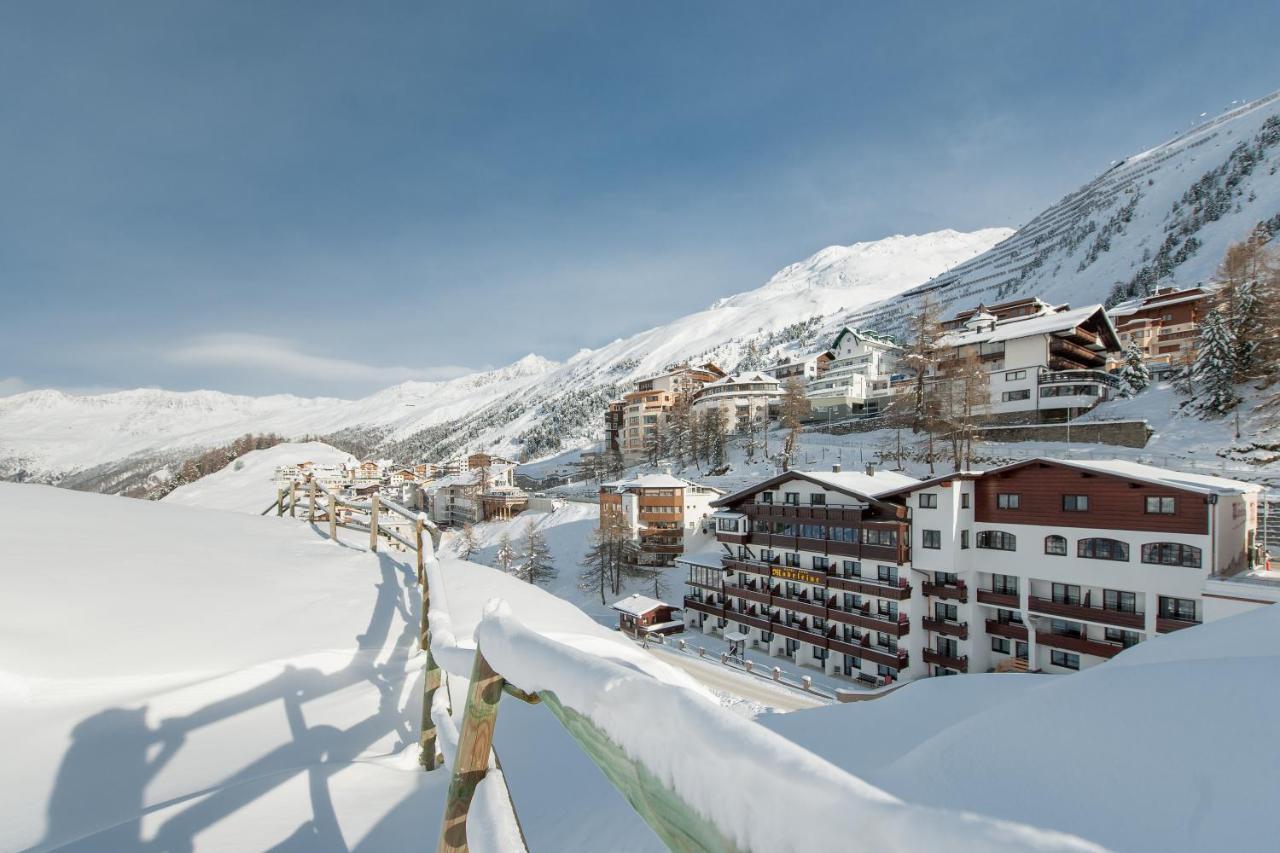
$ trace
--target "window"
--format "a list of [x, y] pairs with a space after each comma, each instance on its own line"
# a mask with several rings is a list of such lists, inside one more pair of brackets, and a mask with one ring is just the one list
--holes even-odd
[[998, 653], [1009, 654], [1011, 650], [1010, 640], [1002, 637], [991, 637], [991, 650]]
[[898, 576], [897, 567], [880, 564], [877, 567], [877, 578], [881, 583], [890, 584], [896, 584], [898, 580]]
[[1018, 659], [1026, 661], [1029, 656], [1029, 643], [1022, 641], [1017, 641], [1015, 645], [1015, 655]]
[[970, 495], [967, 493], [963, 493], [961, 496], [961, 507], [965, 509], [969, 508], [970, 504]]
[[826, 529], [824, 525], [806, 524], [800, 524], [799, 529], [798, 536], [803, 538], [816, 539], [826, 539]]
[[849, 560], [843, 560], [842, 565], [843, 573], [844, 577], [853, 577], [860, 576], [860, 563]]
[[1192, 622], [1196, 622], [1195, 602], [1191, 600], [1161, 596], [1159, 600], [1160, 614], [1161, 618]]
[[799, 506], [799, 493], [795, 492], [786, 492], [784, 495], [784, 504], [788, 505]]
[[1000, 509], [1006, 509], [1015, 510], [1020, 508], [1020, 495], [1015, 493], [999, 493], [997, 496], [997, 507]]
[[1135, 645], [1139, 642], [1138, 635], [1136, 632], [1121, 629], [1111, 628], [1105, 628], [1105, 639], [1109, 642], [1117, 643], [1126, 648]]
[[1162, 565], [1173, 565], [1197, 568], [1201, 568], [1201, 549], [1193, 546], [1176, 543], [1150, 543], [1142, 545], [1141, 552], [1141, 559], [1143, 563]]
[[1119, 612], [1136, 614], [1136, 594], [1132, 592], [1112, 590], [1104, 590], [1104, 609]]
[[922, 547], [928, 549], [940, 549], [941, 545], [941, 534], [939, 530], [927, 530], [922, 530]]
[[1083, 512], [1088, 511], [1089, 505], [1089, 500], [1087, 495], [1062, 495], [1062, 510], [1068, 512]]
[[1022, 389], [1020, 390], [1002, 392], [1002, 402], [1008, 402], [1026, 400], [1030, 397], [1030, 389]]
[[1176, 510], [1176, 499], [1173, 497], [1149, 496], [1145, 498], [1145, 512], [1148, 514], [1164, 514], [1168, 515], [1175, 514]]
[[815, 571], [822, 572], [826, 572], [828, 568], [829, 564], [828, 558], [820, 556], [814, 556], [812, 559], [812, 566]]
[[897, 546], [897, 529], [863, 527], [862, 530], [862, 543], [866, 545]]
[[1056, 649], [1051, 651], [1051, 661], [1053, 665], [1074, 670], [1079, 670], [1080, 666], [1080, 662], [1079, 655], [1061, 651]]
[[1026, 370], [1016, 370], [1014, 371], [1009, 371], [1005, 373], [1005, 381], [1014, 381], [1021, 380], [1026, 378]]
[[937, 602], [934, 607], [935, 618], [940, 621], [954, 622], [958, 622], [958, 606], [953, 604], [949, 604]]
[[773, 504], [774, 500], [774, 496], [772, 492], [761, 492], [758, 496], [760, 503], [767, 504]]
[[1058, 636], [1063, 636], [1079, 638], [1084, 638], [1084, 633], [1083, 626], [1078, 623], [1053, 618], [1050, 622], [1050, 634]]
[[812, 648], [812, 656], [816, 659], [825, 660], [827, 656], [827, 649], [816, 646]]
[[1067, 553], [1067, 541], [1065, 537], [1058, 535], [1050, 535], [1045, 537], [1045, 546], [1044, 550], [1046, 555], [1054, 555], [1065, 556]]
[[785, 553], [785, 565], [789, 567], [794, 567], [798, 568], [800, 565], [800, 557], [798, 553], [792, 552]]
[[934, 493], [923, 493], [919, 495], [919, 504], [920, 508], [937, 508], [938, 504], [938, 495]]
[[724, 532], [737, 532], [738, 528], [738, 520], [731, 518], [719, 518], [717, 521], [717, 530]]
[[992, 574], [992, 592], [997, 594], [1006, 595], [1018, 595], [1018, 577], [1001, 574]]
[[1002, 531], [978, 531], [976, 545], [980, 549], [986, 549], [1012, 551], [1016, 550], [1016, 537], [1012, 534]]
[[969, 536], [969, 530], [965, 529], [960, 532], [960, 549], [967, 549], [970, 547]]
[[1080, 605], [1080, 587], [1076, 585], [1060, 583], [1053, 583], [1051, 589], [1052, 601], [1059, 604]]
[[1105, 538], [1088, 538], [1079, 540], [1077, 544], [1077, 556], [1083, 558], [1123, 561], [1128, 561], [1129, 557], [1128, 547], [1126, 543], [1117, 540]]
[[810, 495], [809, 500], [810, 505], [826, 505], [826, 497], [825, 493], [814, 493]]

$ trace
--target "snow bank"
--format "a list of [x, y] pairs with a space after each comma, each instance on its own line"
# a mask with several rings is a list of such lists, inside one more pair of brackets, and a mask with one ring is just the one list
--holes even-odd
[[171, 504], [258, 514], [273, 501], [276, 492], [275, 471], [281, 465], [310, 461], [322, 466], [337, 465], [352, 458], [349, 454], [322, 442], [288, 442], [269, 448], [251, 451], [221, 470], [175, 489], [162, 499]]
[[1275, 739], [1270, 722], [1280, 698], [1280, 607], [1266, 607], [1139, 644], [1106, 663], [1071, 676], [973, 675], [915, 682], [879, 700], [760, 718], [762, 725], [830, 759], [833, 763], [906, 800], [943, 808], [966, 809], [1077, 833], [1115, 849], [1188, 851], [1267, 849], [1274, 846], [1272, 813], [1280, 792]]
[[[739, 848], [766, 851], [843, 849], [854, 839], [876, 850], [1080, 850], [1100, 849], [1066, 835], [963, 814], [910, 806], [842, 771], [826, 761], [723, 709], [703, 695], [658, 681], [635, 670], [566, 645], [520, 623], [506, 603], [495, 603], [488, 608], [476, 634], [487, 659], [506, 679], [527, 692], [551, 691], [563, 705], [587, 717], [621, 748], [650, 771]], [[760, 794], [768, 791], [768, 807], [762, 807]]]

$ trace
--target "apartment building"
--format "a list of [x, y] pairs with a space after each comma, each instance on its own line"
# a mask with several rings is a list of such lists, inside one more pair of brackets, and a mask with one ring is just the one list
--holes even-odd
[[758, 371], [749, 371], [731, 375], [704, 385], [693, 394], [691, 408], [695, 417], [719, 410], [727, 429], [730, 433], [745, 433], [750, 431], [755, 423], [767, 421], [772, 409], [776, 410], [782, 391], [781, 383], [774, 377]]
[[988, 374], [988, 401], [978, 412], [989, 420], [1004, 422], [1062, 422], [1075, 417], [1119, 393], [1119, 379], [1106, 371], [1108, 358], [1118, 356], [1122, 348], [1115, 329], [1102, 305], [1091, 305], [1076, 309], [1050, 305], [1035, 297], [962, 312], [942, 324], [947, 333], [939, 342], [939, 354], [944, 372], [947, 360], [976, 355]]
[[[1196, 287], [1188, 289], [1162, 288], [1150, 296], [1118, 304], [1109, 310], [1123, 349], [1134, 343], [1142, 353], [1154, 377], [1160, 378], [1170, 373], [1178, 366], [1190, 363], [1194, 358], [1199, 325], [1210, 306], [1210, 293], [1203, 288]], [[1113, 359], [1112, 367], [1118, 367], [1122, 359]]]
[[818, 418], [847, 417], [862, 414], [874, 414], [888, 404], [891, 396], [891, 381], [900, 349], [893, 339], [867, 330], [859, 330], [845, 326], [836, 336], [830, 349], [832, 358], [824, 371], [807, 382], [806, 393], [814, 416]]
[[1256, 540], [1259, 486], [1203, 475], [1191, 475], [1130, 462], [1036, 459], [984, 472], [963, 472], [921, 481], [882, 471], [863, 474], [788, 472], [714, 503], [719, 565], [706, 552], [679, 557], [688, 570], [685, 625], [708, 632], [743, 632], [756, 649], [872, 685], [933, 675], [1014, 670], [1066, 673], [1100, 663], [1139, 641], [1280, 599], [1280, 586], [1258, 565], [1262, 558]]
[[766, 368], [763, 372], [785, 384], [789, 379], [796, 379], [805, 384], [812, 380], [819, 378], [826, 372], [835, 357], [829, 350], [818, 353], [787, 357], [782, 359], [772, 367]]
[[439, 524], [458, 526], [496, 519], [505, 521], [528, 507], [528, 494], [514, 484], [515, 465], [510, 463], [492, 463], [436, 480], [426, 491], [426, 497], [432, 520]]
[[606, 447], [621, 453], [625, 465], [635, 465], [646, 460], [658, 442], [661, 432], [667, 425], [673, 407], [691, 402], [694, 393], [704, 385], [726, 377], [726, 373], [712, 362], [697, 366], [684, 365], [659, 375], [638, 381], [634, 390], [624, 395], [621, 401], [611, 403], [606, 415]]
[[637, 563], [643, 565], [672, 565], [676, 555], [692, 549], [692, 545], [698, 540], [701, 527], [711, 512], [711, 502], [724, 495], [722, 490], [698, 484], [667, 474], [649, 474], [626, 480], [603, 484], [599, 492], [601, 529], [612, 527], [624, 531], [638, 546]]

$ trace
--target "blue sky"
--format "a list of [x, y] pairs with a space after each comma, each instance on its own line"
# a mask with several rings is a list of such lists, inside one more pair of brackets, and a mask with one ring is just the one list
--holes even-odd
[[776, 3], [48, 2], [0, 5], [0, 394], [38, 386], [79, 390], [150, 386], [353, 396], [399, 381], [505, 364], [531, 351], [557, 359], [703, 307], [715, 298], [759, 286], [779, 268], [827, 245], [940, 229], [1019, 224], [1120, 157], [1158, 143], [1209, 112], [1280, 88], [1280, 3]]

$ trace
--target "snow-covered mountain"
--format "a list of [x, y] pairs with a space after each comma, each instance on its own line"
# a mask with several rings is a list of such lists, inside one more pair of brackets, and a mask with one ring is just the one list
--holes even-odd
[[827, 248], [805, 261], [788, 267], [759, 289], [721, 300], [707, 309], [594, 350], [582, 350], [563, 365], [531, 354], [507, 367], [441, 382], [405, 382], [356, 401], [288, 396], [246, 397], [211, 391], [179, 392], [146, 389], [82, 397], [44, 389], [0, 399], [0, 477], [59, 483], [68, 486], [119, 491], [197, 451], [249, 432], [272, 432], [291, 437], [332, 436], [344, 446], [407, 458], [438, 458], [462, 449], [491, 448], [507, 454], [535, 457], [589, 442], [601, 429], [603, 404], [633, 379], [690, 357], [713, 358], [732, 368], [750, 339], [785, 344], [796, 339], [795, 325], [855, 309], [901, 292], [980, 254], [1011, 233], [1011, 229], [988, 229], [966, 234], [949, 231]]

